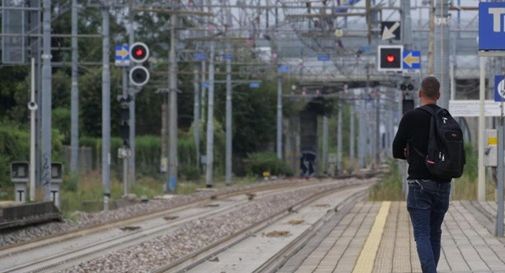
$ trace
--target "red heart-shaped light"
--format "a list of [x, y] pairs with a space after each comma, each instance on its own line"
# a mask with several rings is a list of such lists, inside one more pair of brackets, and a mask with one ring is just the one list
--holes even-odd
[[391, 63], [395, 61], [395, 56], [393, 55], [388, 55], [386, 56], [387, 62]]

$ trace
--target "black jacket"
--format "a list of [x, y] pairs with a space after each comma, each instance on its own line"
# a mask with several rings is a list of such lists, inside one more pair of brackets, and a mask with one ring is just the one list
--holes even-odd
[[[405, 159], [409, 162], [408, 175], [408, 179], [429, 179], [441, 182], [450, 182], [450, 180], [443, 180], [433, 176], [428, 170], [422, 156], [415, 152], [412, 146], [416, 148], [421, 154], [427, 154], [430, 123], [431, 119], [431, 115], [427, 112], [418, 108], [415, 109], [404, 114], [400, 122], [393, 144], [393, 158]], [[430, 104], [429, 107], [436, 109], [441, 108], [434, 104]], [[405, 148], [407, 152], [403, 152]]]

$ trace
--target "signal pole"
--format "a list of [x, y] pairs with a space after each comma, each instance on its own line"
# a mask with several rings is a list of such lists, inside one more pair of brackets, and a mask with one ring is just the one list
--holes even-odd
[[[136, 147], [135, 143], [136, 135], [136, 120], [135, 109], [136, 105], [135, 101], [136, 99], [135, 88], [131, 85], [129, 85], [129, 93], [131, 97], [131, 100], [129, 104], [130, 118], [130, 142], [129, 140], [130, 148], [130, 155], [127, 159], [128, 163], [129, 178], [128, 181], [129, 185], [135, 184], [136, 179], [136, 167], [135, 163], [136, 153]], [[129, 40], [130, 47], [134, 42], [133, 16], [134, 0], [129, 0], [128, 36]]]

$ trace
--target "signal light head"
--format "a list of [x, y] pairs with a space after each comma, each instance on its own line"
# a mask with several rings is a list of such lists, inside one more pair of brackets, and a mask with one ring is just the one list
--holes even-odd
[[397, 72], [402, 71], [402, 67], [403, 59], [402, 61], [403, 50], [403, 46], [399, 45], [378, 45], [378, 71], [393, 71]]
[[149, 51], [148, 47], [144, 43], [139, 42], [133, 43], [130, 48], [130, 58], [133, 62], [140, 63], [145, 62], [149, 57]]
[[131, 69], [129, 74], [130, 82], [132, 85], [140, 87], [146, 84], [148, 81], [150, 77], [149, 71], [143, 66], [136, 66]]

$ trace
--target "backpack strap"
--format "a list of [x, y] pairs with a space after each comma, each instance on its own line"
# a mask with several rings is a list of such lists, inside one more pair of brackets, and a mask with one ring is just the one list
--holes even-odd
[[[431, 106], [425, 105], [417, 108], [419, 109], [429, 113], [432, 117], [433, 116], [436, 114], [435, 110], [430, 107]], [[426, 156], [426, 154], [424, 154], [417, 149], [417, 148], [412, 145], [410, 145], [416, 153], [424, 159]]]
[[413, 146], [408, 146], [411, 147], [412, 147], [415, 152], [424, 159], [425, 157], [426, 159], [426, 154], [421, 153], [417, 148], [412, 145]]

